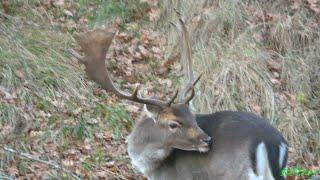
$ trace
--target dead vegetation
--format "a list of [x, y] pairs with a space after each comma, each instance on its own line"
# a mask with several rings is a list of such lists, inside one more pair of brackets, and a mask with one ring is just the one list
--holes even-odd
[[[163, 96], [173, 92], [175, 87], [182, 83], [177, 42], [176, 32], [169, 22], [174, 20], [174, 7], [184, 14], [188, 26], [191, 32], [194, 68], [197, 73], [204, 72], [193, 103], [197, 112], [212, 112], [222, 110], [235, 110], [250, 111], [267, 118], [285, 135], [290, 144], [290, 166], [303, 166], [309, 168], [319, 169], [320, 150], [320, 87], [320, 17], [319, 2], [312, 0], [280, 0], [274, 1], [254, 0], [211, 1], [205, 0], [195, 1], [181, 0], [152, 1], [136, 0], [115, 1], [58, 0], [32, 1], [13, 0], [0, 11], [0, 144], [49, 162], [53, 161], [83, 178], [137, 179], [142, 177], [132, 171], [126, 152], [125, 138], [129, 131], [140, 107], [118, 99], [105, 93], [82, 77], [83, 70], [69, 55], [69, 48], [77, 48], [72, 37], [73, 33], [111, 24], [119, 30], [107, 56], [107, 69], [116, 78], [116, 83], [124, 88], [131, 89], [138, 83], [142, 84], [142, 94], [159, 96], [156, 92], [166, 92]], [[15, 155], [3, 149], [0, 152], [0, 178], [67, 178], [73, 175], [34, 160]]]

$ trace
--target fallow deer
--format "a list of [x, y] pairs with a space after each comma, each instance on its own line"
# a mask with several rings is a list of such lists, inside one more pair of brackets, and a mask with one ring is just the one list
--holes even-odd
[[187, 82], [181, 94], [175, 93], [169, 101], [163, 101], [151, 98], [142, 98], [138, 92], [138, 88], [131, 94], [119, 90], [113, 83], [105, 67], [105, 60], [106, 54], [115, 33], [99, 29], [78, 35], [76, 39], [84, 52], [84, 57], [76, 56], [85, 66], [86, 75], [108, 92], [112, 92], [119, 97], [146, 105], [148, 117], [137, 122], [128, 139], [128, 153], [132, 161], [133, 166], [145, 175], [148, 179], [165, 180], [187, 179], [198, 180], [239, 180], [243, 179], [258, 180], [284, 179], [279, 172], [286, 167], [288, 146], [286, 141], [279, 131], [272, 126], [265, 120], [251, 113], [234, 111], [217, 112], [212, 114], [193, 114], [189, 109], [188, 104], [194, 95], [194, 86], [199, 79], [193, 75], [191, 57], [191, 49], [187, 29], [181, 17], [177, 26], [181, 40], [182, 60], [186, 65]]

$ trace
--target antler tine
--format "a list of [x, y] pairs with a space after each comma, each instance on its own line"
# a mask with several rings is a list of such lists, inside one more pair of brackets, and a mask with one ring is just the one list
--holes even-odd
[[201, 76], [198, 76], [196, 79], [194, 76], [192, 67], [191, 48], [188, 31], [180, 12], [179, 12], [175, 9], [176, 12], [179, 17], [179, 28], [176, 24], [172, 23], [175, 26], [181, 40], [180, 39], [181, 45], [181, 63], [183, 64], [185, 76], [187, 77], [187, 81], [179, 97], [179, 102], [182, 102], [187, 103], [192, 99], [194, 95], [194, 90], [191, 97], [190, 95], [187, 99], [186, 96], [191, 89], [193, 89], [194, 86], [198, 81]]
[[177, 97], [178, 93], [178, 90], [176, 90], [174, 96], [167, 102], [167, 106], [170, 106], [174, 101]]
[[172, 102], [173, 102], [177, 95], [175, 95], [167, 102], [162, 101], [154, 99], [150, 99], [138, 97], [139, 86], [135, 88], [134, 92], [131, 94], [129, 94], [120, 90], [115, 86], [108, 73], [105, 67], [105, 56], [115, 34], [115, 33], [108, 30], [96, 29], [96, 30], [76, 35], [76, 39], [79, 44], [84, 52], [84, 57], [79, 56], [76, 54], [72, 53], [75, 57], [79, 59], [85, 66], [85, 70], [88, 77], [92, 80], [100, 85], [104, 89], [109, 92], [111, 92], [120, 97], [126, 99], [140, 103], [158, 106], [162, 107], [166, 106], [170, 106]]
[[191, 94], [186, 98], [184, 99], [183, 104], [188, 104], [190, 100], [191, 101], [192, 100], [195, 94], [195, 91], [193, 87], [191, 90]]
[[191, 90], [192, 91], [190, 95], [186, 98], [183, 100], [184, 105], [185, 104], [188, 104], [190, 100], [191, 101], [192, 100], [195, 94], [195, 92], [194, 88], [195, 84], [199, 81], [202, 75], [202, 72], [196, 79], [193, 83], [193, 84], [190, 85], [189, 92]]

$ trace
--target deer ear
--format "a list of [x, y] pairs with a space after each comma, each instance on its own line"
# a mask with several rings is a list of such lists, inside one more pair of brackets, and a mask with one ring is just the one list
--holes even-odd
[[148, 117], [152, 118], [152, 119], [156, 120], [158, 115], [161, 110], [162, 112], [162, 108], [158, 106], [150, 105], [146, 105], [145, 103], [144, 108], [144, 110]]

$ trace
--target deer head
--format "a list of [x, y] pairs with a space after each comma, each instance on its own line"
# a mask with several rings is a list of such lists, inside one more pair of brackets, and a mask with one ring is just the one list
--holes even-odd
[[[188, 82], [180, 95], [177, 102], [175, 102], [178, 95], [178, 91], [167, 101], [163, 101], [155, 99], [139, 97], [138, 92], [139, 88], [137, 87], [132, 94], [127, 93], [120, 90], [114, 85], [105, 67], [105, 57], [108, 49], [111, 43], [115, 33], [107, 29], [98, 29], [77, 35], [76, 40], [81, 47], [84, 53], [84, 58], [74, 52], [71, 53], [78, 59], [80, 63], [84, 64], [86, 73], [89, 78], [94, 81], [107, 91], [113, 93], [119, 97], [146, 105], [149, 113], [154, 122], [154, 124], [162, 135], [163, 143], [168, 147], [186, 150], [195, 150], [205, 152], [209, 150], [211, 138], [198, 127], [195, 117], [189, 110], [188, 104], [195, 94], [193, 86], [198, 82], [200, 76], [194, 79], [191, 66], [191, 50], [189, 42], [187, 30], [182, 19], [180, 19], [179, 24], [181, 26], [176, 26], [181, 38], [182, 46], [182, 60], [185, 61], [187, 71]], [[190, 96], [186, 95], [191, 91]], [[143, 131], [148, 131], [148, 129], [144, 129]]]

